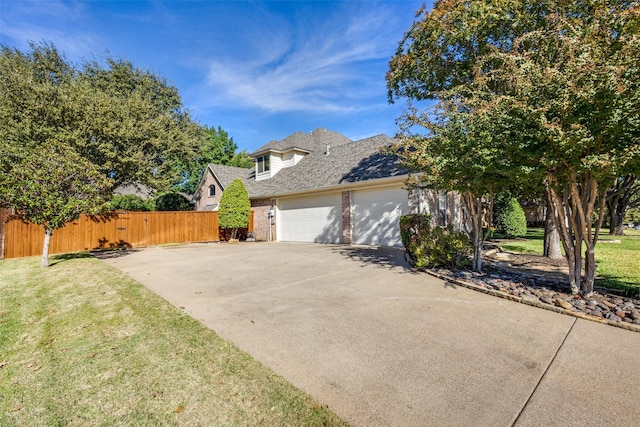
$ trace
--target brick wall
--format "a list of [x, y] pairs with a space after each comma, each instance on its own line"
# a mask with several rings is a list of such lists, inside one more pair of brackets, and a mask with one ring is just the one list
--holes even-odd
[[350, 191], [343, 191], [342, 194], [342, 244], [351, 244], [351, 202], [350, 200], [351, 196]]
[[[195, 205], [195, 210], [205, 210], [208, 205], [218, 205], [222, 194], [223, 190], [219, 183], [207, 167], [204, 183], [196, 190], [194, 197]], [[215, 196], [209, 196], [209, 188], [211, 185], [215, 186]]]
[[[409, 213], [416, 213], [431, 214], [434, 226], [443, 225], [440, 221], [445, 218], [441, 218], [440, 205], [440, 195], [439, 191], [430, 189], [416, 189], [409, 192]], [[462, 201], [458, 193], [454, 192], [450, 192], [446, 194], [446, 224], [452, 224], [457, 228], [461, 228], [463, 220]]]
[[[251, 203], [252, 209], [254, 213], [254, 232], [257, 241], [269, 241], [269, 236], [270, 219], [268, 215], [269, 210], [273, 208], [275, 212], [275, 199], [259, 199], [257, 200], [252, 200]], [[276, 231], [275, 216], [273, 219], [274, 224], [271, 227], [271, 241], [276, 241]]]

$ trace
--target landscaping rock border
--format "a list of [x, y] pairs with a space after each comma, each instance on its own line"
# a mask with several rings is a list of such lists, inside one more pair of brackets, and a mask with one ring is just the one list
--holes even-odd
[[552, 311], [633, 331], [640, 332], [640, 299], [615, 294], [612, 290], [598, 289], [592, 296], [583, 298], [578, 295], [572, 295], [567, 285], [544, 277], [507, 271], [491, 264], [486, 266], [485, 272], [479, 273], [463, 270], [433, 269], [424, 269], [427, 273], [445, 281], [494, 296]]

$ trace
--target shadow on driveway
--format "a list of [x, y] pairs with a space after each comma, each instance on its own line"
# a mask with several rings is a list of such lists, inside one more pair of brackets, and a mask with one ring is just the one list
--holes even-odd
[[410, 273], [417, 274], [418, 272], [409, 265], [404, 256], [404, 249], [391, 247], [354, 246], [341, 246], [333, 248], [333, 251], [348, 259], [362, 263], [362, 266], [369, 265], [373, 265], [391, 269], [396, 268], [400, 268]]

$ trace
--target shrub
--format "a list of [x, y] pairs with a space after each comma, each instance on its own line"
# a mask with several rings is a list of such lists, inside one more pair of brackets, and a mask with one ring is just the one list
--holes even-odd
[[115, 195], [110, 202], [110, 205], [113, 210], [138, 211], [153, 211], [155, 207], [154, 201], [150, 199], [146, 200], [137, 195], [131, 194], [126, 195]]
[[468, 237], [464, 232], [454, 231], [452, 224], [445, 227], [432, 227], [432, 217], [427, 214], [411, 214], [400, 217], [400, 226], [402, 242], [410, 256], [412, 264], [417, 268], [430, 267], [461, 268], [469, 263], [468, 255], [472, 252], [472, 247]]
[[494, 224], [496, 233], [508, 238], [521, 237], [525, 236], [527, 231], [526, 217], [524, 211], [518, 201], [508, 193], [504, 193], [496, 197], [494, 208]]
[[173, 192], [160, 195], [155, 199], [156, 211], [188, 211], [193, 210], [193, 205], [182, 195], [178, 193]]
[[218, 212], [218, 218], [220, 227], [224, 229], [232, 229], [231, 239], [235, 239], [239, 228], [247, 228], [249, 221], [251, 208], [249, 196], [244, 184], [241, 179], [236, 179], [227, 186], [221, 197]]

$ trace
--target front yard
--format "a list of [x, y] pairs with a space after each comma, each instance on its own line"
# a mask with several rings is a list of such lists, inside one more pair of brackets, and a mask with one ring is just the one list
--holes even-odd
[[120, 272], [85, 253], [52, 256], [52, 267], [40, 269], [38, 257], [0, 261], [0, 425], [292, 425], [344, 425], [338, 417], [227, 341]]
[[[632, 230], [625, 230], [625, 236], [610, 236], [607, 229], [603, 231], [596, 246], [596, 261], [598, 265], [597, 271], [596, 286], [624, 289], [640, 288], [640, 231]], [[543, 239], [544, 231], [540, 229], [529, 229], [525, 239], [517, 239], [499, 242], [499, 246], [507, 251], [542, 255], [543, 251]]]

